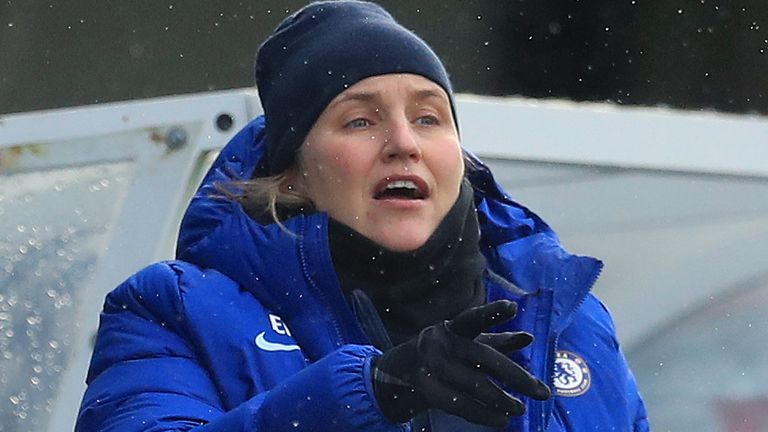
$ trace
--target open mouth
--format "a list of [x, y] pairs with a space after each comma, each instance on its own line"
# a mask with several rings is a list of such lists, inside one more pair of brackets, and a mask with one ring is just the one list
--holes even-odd
[[378, 186], [374, 195], [374, 199], [379, 200], [395, 199], [410, 200], [422, 200], [428, 197], [425, 183], [419, 179], [402, 179], [386, 178]]

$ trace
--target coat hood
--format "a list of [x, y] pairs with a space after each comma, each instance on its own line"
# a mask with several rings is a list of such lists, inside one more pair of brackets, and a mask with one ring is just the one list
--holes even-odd
[[[367, 339], [355, 321], [343, 297], [333, 268], [327, 241], [327, 215], [323, 213], [296, 216], [282, 222], [294, 235], [290, 235], [276, 224], [261, 224], [249, 217], [239, 203], [223, 197], [216, 185], [250, 179], [261, 160], [265, 147], [264, 116], [259, 116], [242, 129], [222, 150], [204, 178], [182, 220], [177, 247], [177, 258], [204, 267], [220, 271], [251, 292], [267, 307], [283, 317], [310, 358], [319, 357], [345, 343], [365, 343]], [[602, 264], [593, 258], [571, 255], [562, 248], [556, 235], [548, 225], [529, 209], [513, 201], [495, 180], [487, 166], [467, 152], [471, 165], [466, 174], [473, 187], [481, 230], [481, 247], [491, 270], [529, 292], [551, 289], [555, 291], [555, 313], [558, 327], [563, 328], [598, 276]], [[307, 328], [312, 338], [302, 341], [300, 328]], [[317, 337], [317, 331], [329, 337]]]

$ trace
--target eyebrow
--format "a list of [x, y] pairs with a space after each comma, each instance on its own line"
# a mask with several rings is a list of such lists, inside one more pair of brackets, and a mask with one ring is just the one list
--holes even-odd
[[436, 90], [430, 89], [424, 89], [416, 91], [416, 99], [421, 100], [429, 98], [436, 98], [441, 99], [446, 101], [448, 100], [444, 93]]
[[[352, 101], [367, 102], [375, 101], [379, 97], [377, 92], [359, 91], [343, 94], [341, 97], [330, 104], [329, 107]], [[421, 89], [415, 91], [415, 99], [419, 101], [430, 98], [437, 98], [446, 101], [449, 99], [443, 94], [445, 93], [432, 89]]]
[[329, 108], [343, 103], [352, 101], [369, 102], [374, 101], [377, 97], [376, 93], [370, 92], [359, 91], [357, 92], [353, 92], [342, 95], [340, 98], [332, 102], [329, 106]]

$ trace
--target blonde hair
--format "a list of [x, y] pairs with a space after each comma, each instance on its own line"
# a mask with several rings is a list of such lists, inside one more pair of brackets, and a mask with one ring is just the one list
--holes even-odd
[[311, 199], [302, 192], [303, 188], [299, 188], [291, 183], [290, 169], [279, 174], [265, 177], [257, 177], [246, 180], [235, 181], [223, 184], [217, 184], [216, 188], [224, 194], [226, 198], [232, 199], [240, 203], [248, 215], [256, 220], [261, 221], [271, 220], [282, 226], [281, 220], [313, 206]]

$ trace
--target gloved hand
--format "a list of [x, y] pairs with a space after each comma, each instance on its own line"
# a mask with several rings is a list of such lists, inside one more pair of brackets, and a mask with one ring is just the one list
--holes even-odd
[[447, 413], [460, 416], [473, 423], [499, 428], [508, 425], [509, 417], [522, 415], [525, 411], [523, 403], [499, 387], [494, 381], [501, 383], [509, 388], [538, 400], [546, 400], [550, 395], [549, 388], [519, 365], [508, 358], [504, 353], [521, 349], [532, 342], [533, 336], [524, 332], [510, 332], [495, 334], [481, 333], [485, 330], [513, 318], [517, 311], [517, 304], [506, 299], [465, 310], [455, 318], [426, 328], [416, 337], [387, 351], [374, 361], [372, 375], [375, 395], [385, 417], [391, 421], [401, 423], [408, 421], [420, 412], [432, 408], [440, 409]]

